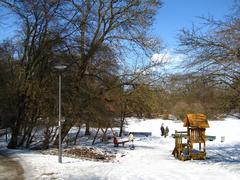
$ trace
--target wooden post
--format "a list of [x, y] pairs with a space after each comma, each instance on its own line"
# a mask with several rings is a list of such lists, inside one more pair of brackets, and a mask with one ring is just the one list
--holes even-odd
[[190, 129], [188, 125], [187, 127], [187, 145], [188, 155], [190, 155], [190, 148], [191, 150], [190, 145], [190, 138], [191, 140], [190, 133]]
[[205, 153], [205, 149], [206, 137], [205, 130], [207, 129], [204, 129], [203, 132], [204, 139], [203, 137], [204, 141], [203, 146], [203, 150]]
[[105, 142], [107, 141], [106, 132], [107, 134], [108, 127], [106, 127], [105, 131], [102, 127], [101, 130], [103, 133], [102, 137], [102, 141]]
[[100, 128], [98, 128], [93, 140], [92, 145], [94, 145], [96, 139]]

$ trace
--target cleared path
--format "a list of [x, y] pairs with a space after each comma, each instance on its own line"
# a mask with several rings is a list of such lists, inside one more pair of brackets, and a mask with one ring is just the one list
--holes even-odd
[[23, 180], [24, 178], [23, 173], [24, 175], [24, 171], [22, 167], [17, 161], [12, 158], [1, 154], [1, 151], [0, 153], [0, 180]]

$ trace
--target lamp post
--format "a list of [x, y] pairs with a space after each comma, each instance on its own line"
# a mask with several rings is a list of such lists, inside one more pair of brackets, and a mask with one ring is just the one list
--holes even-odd
[[58, 69], [59, 75], [59, 109], [58, 107], [59, 113], [59, 131], [58, 129], [59, 137], [59, 147], [58, 158], [58, 162], [61, 163], [62, 163], [62, 148], [61, 133], [61, 74], [63, 70], [67, 68], [67, 66], [63, 65], [55, 65], [54, 67], [57, 71]]

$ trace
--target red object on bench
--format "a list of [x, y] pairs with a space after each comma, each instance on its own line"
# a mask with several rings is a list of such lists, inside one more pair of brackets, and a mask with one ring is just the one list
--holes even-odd
[[118, 141], [116, 137], [114, 137], [113, 142], [115, 147], [118, 147], [119, 144], [122, 144], [124, 146], [125, 143], [129, 142], [129, 140], [119, 141]]

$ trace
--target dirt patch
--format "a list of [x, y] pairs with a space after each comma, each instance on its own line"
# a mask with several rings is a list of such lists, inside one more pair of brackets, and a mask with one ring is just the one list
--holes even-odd
[[18, 180], [23, 180], [24, 178], [23, 173], [24, 175], [24, 171], [21, 165], [16, 161], [13, 158], [5, 156], [6, 155], [0, 155], [0, 179]]
[[[116, 158], [116, 154], [112, 153], [112, 152], [96, 148], [89, 147], [91, 148], [83, 147], [79, 147], [75, 148], [71, 148], [65, 149], [63, 151], [63, 156], [68, 157], [74, 158], [78, 158], [95, 161], [109, 162], [114, 160]], [[43, 154], [58, 155], [58, 149], [52, 149], [50, 150], [42, 151]]]

